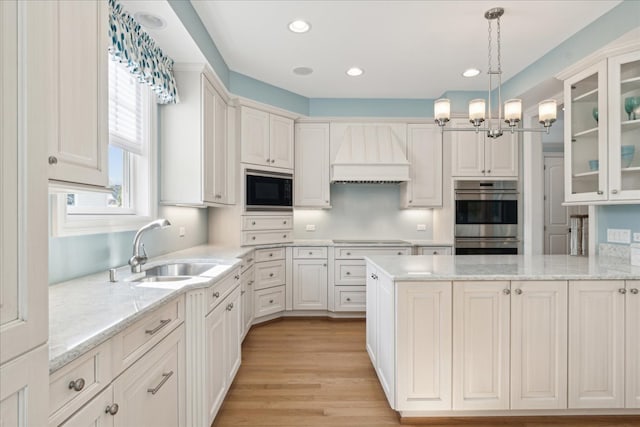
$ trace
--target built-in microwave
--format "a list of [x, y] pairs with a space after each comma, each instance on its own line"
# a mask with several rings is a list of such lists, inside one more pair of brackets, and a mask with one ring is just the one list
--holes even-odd
[[245, 209], [248, 211], [291, 211], [293, 206], [293, 176], [289, 174], [273, 172], [269, 172], [247, 169], [245, 172]]

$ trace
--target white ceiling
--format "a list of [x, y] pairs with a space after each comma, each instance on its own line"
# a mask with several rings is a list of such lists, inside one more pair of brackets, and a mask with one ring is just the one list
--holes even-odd
[[[228, 1], [190, 0], [198, 13], [228, 65], [232, 70], [310, 98], [436, 98], [448, 90], [485, 90], [487, 86], [487, 23], [483, 13], [493, 7], [503, 7], [502, 32], [503, 82], [515, 75], [556, 46], [621, 2], [617, 0], [521, 1], [368, 1], [362, 0], [322, 1], [314, 0], [292, 1]], [[286, 28], [293, 19], [304, 19], [312, 24], [311, 32], [295, 35]], [[469, 67], [478, 67], [483, 74], [473, 79], [463, 78], [460, 72]], [[356, 78], [347, 77], [344, 70], [352, 66], [362, 67], [366, 72], [363, 76]], [[301, 66], [313, 68], [314, 72], [308, 76], [296, 76], [291, 70]]]

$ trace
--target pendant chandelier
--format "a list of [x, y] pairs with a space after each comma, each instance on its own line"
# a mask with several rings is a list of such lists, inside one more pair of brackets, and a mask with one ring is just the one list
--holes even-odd
[[[439, 99], [434, 102], [434, 110], [435, 122], [440, 126], [442, 131], [486, 131], [489, 138], [499, 138], [505, 129], [512, 132], [549, 132], [550, 127], [557, 117], [557, 104], [555, 100], [550, 99], [539, 102], [539, 122], [544, 128], [517, 128], [522, 116], [522, 101], [518, 99], [510, 99], [504, 102], [504, 117], [503, 113], [501, 91], [501, 77], [502, 73], [501, 62], [501, 35], [500, 18], [504, 13], [504, 9], [499, 7], [488, 10], [484, 15], [488, 22], [488, 68], [487, 73], [489, 77], [488, 104], [488, 113], [486, 109], [486, 103], [484, 99], [474, 99], [469, 102], [469, 120], [473, 127], [463, 128], [445, 129], [445, 125], [450, 119], [450, 100], [445, 98]], [[492, 118], [491, 98], [494, 85], [494, 78], [497, 78], [498, 112], [497, 118]], [[492, 53], [492, 21], [496, 21], [496, 32], [497, 68], [494, 68]], [[502, 123], [503, 119], [509, 128], [503, 128]]]

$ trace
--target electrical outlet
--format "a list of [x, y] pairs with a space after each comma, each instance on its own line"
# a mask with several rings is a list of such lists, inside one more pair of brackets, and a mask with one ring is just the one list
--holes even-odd
[[636, 242], [640, 242], [640, 233], [633, 233], [633, 240]]
[[631, 230], [627, 229], [607, 229], [607, 241], [610, 243], [616, 243], [627, 244], [631, 243]]
[[184, 237], [186, 234], [186, 227], [179, 227], [179, 237]]
[[306, 231], [316, 231], [316, 226], [313, 224], [307, 224], [306, 227]]
[[426, 224], [417, 224], [417, 231], [426, 231]]

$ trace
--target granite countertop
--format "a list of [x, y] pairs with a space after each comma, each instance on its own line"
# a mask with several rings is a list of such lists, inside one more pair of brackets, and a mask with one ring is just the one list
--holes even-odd
[[[49, 287], [49, 369], [52, 373], [93, 348], [106, 341], [148, 313], [190, 290], [211, 286], [226, 275], [230, 270], [241, 263], [239, 258], [256, 249], [290, 246], [334, 246], [333, 240], [316, 240], [298, 240], [289, 243], [257, 246], [253, 247], [234, 247], [214, 245], [202, 245], [166, 254], [152, 259], [145, 265], [145, 269], [169, 261], [214, 262], [218, 265], [201, 276], [178, 282], [149, 283], [148, 286], [138, 284], [133, 285], [127, 280], [131, 275], [128, 265], [116, 269], [116, 283], [109, 282], [107, 271], [56, 284]], [[410, 246], [419, 244], [410, 241], [397, 246]], [[423, 245], [428, 241], [420, 241], [419, 245]], [[446, 245], [445, 243], [432, 243]]]
[[618, 258], [593, 256], [588, 258], [563, 255], [500, 255], [464, 255], [460, 256], [436, 255], [417, 255], [413, 256], [370, 256], [365, 258], [396, 281], [472, 280], [640, 280], [640, 267], [634, 267]]

